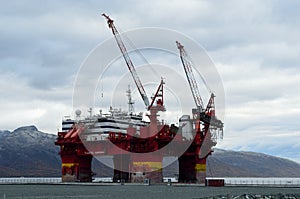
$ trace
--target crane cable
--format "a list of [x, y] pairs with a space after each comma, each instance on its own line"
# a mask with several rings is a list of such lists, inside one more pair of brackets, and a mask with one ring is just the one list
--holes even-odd
[[[197, 68], [193, 67], [193, 68], [200, 77], [208, 92], [211, 93], [212, 93], [212, 92], [209, 86], [208, 85], [208, 84], [203, 75], [199, 72], [198, 72]], [[187, 61], [188, 61], [192, 63], [192, 66], [190, 67], [194, 66], [195, 66], [195, 65], [192, 59], [186, 51], [185, 50], [185, 54]]]
[[128, 44], [131, 48], [132, 49], [134, 49], [129, 52], [130, 53], [134, 52], [138, 54], [138, 55], [145, 64], [145, 65], [149, 66], [152, 72], [160, 78], [160, 75], [148, 61], [144, 55], [142, 53], [139, 47], [138, 49], [125, 33], [126, 32], [122, 31], [123, 30], [118, 27], [120, 26], [117, 26], [117, 29], [121, 31], [118, 32], [121, 32], [122, 37]]

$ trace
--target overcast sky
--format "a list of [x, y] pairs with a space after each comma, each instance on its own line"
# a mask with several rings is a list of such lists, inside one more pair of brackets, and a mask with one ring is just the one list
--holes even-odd
[[226, 109], [224, 139], [217, 146], [221, 148], [229, 149], [261, 152], [288, 158], [300, 162], [300, 65], [300, 22], [300, 1], [260, 0], [231, 0], [223, 1], [179, 0], [163, 1], [159, 0], [145, 1], [134, 0], [124, 1], [106, 1], [102, 0], [70, 1], [65, 0], [55, 1], [45, 1], [29, 0], [19, 1], [1, 1], [0, 14], [0, 86], [1, 90], [0, 107], [1, 112], [0, 129], [12, 130], [20, 126], [35, 124], [43, 132], [56, 133], [63, 116], [72, 114], [72, 97], [73, 87], [76, 75], [82, 63], [91, 51], [98, 45], [111, 37], [111, 33], [108, 29], [105, 20], [99, 15], [104, 12], [112, 17], [123, 31], [146, 27], [155, 27], [166, 28], [178, 31], [193, 39], [205, 48], [208, 54], [213, 60], [223, 82], [226, 98]]

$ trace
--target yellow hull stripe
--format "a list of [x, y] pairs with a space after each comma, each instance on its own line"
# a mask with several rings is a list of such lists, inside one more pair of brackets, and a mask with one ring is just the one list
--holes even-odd
[[195, 167], [196, 172], [206, 172], [206, 164], [196, 164]]
[[62, 163], [62, 167], [70, 167], [78, 165], [78, 163]]
[[162, 162], [133, 162], [132, 165], [135, 166], [147, 166], [154, 169], [161, 169], [162, 167]]

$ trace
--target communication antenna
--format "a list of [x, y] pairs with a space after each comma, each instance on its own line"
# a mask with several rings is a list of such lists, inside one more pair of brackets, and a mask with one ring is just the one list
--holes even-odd
[[127, 92], [128, 100], [128, 110], [129, 114], [132, 114], [134, 112], [134, 108], [133, 104], [134, 106], [134, 101], [132, 99], [130, 85], [128, 85], [128, 90], [125, 92]]

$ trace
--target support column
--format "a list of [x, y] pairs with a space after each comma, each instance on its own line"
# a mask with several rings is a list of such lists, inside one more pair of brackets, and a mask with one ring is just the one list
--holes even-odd
[[113, 182], [130, 182], [129, 175], [129, 169], [130, 159], [130, 155], [126, 154], [123, 154], [119, 155], [114, 155], [113, 159], [114, 163], [114, 171]]
[[162, 156], [155, 156], [147, 155], [145, 154], [144, 156], [138, 155], [132, 155], [131, 174], [131, 182], [143, 183], [147, 180], [149, 180], [151, 184], [152, 183], [162, 183], [163, 179], [162, 170], [162, 160], [163, 160]]
[[91, 182], [92, 180], [92, 175], [91, 166], [92, 156], [90, 155], [82, 156], [78, 156], [75, 154], [67, 154], [65, 155], [61, 155], [62, 163], [62, 182]]
[[199, 155], [183, 155], [178, 159], [179, 163], [179, 182], [184, 183], [192, 183], [205, 184], [206, 172], [206, 157], [201, 159], [197, 156]]
[[205, 184], [206, 176], [206, 158], [208, 157], [202, 158], [200, 159], [197, 155], [196, 160], [195, 170], [196, 174], [196, 183], [203, 184], [203, 185]]
[[195, 183], [196, 181], [195, 163], [195, 157], [193, 156], [183, 155], [178, 159], [179, 165], [179, 176], [178, 181], [181, 183]]

